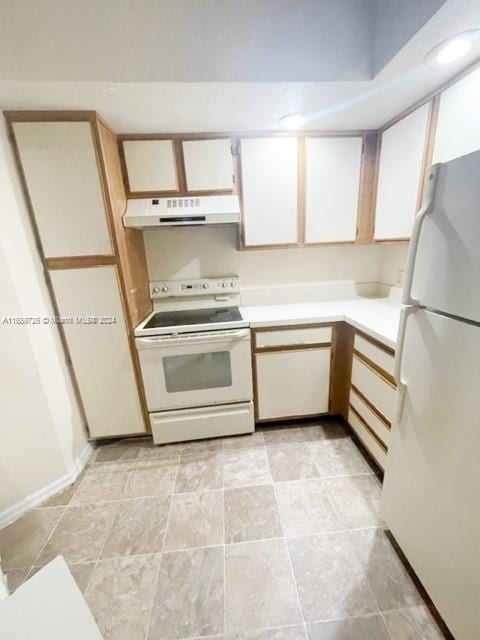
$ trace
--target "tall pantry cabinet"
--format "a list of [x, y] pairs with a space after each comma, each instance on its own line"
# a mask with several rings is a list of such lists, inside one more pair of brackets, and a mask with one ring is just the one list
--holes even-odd
[[123, 229], [122, 221], [126, 202], [115, 133], [93, 112], [6, 112], [6, 116], [22, 176], [37, 239], [41, 251], [56, 313], [69, 320], [59, 326], [79, 400], [91, 438], [97, 438], [144, 433], [147, 429], [138, 361], [134, 345], [133, 328], [149, 312], [151, 305], [148, 295], [146, 263], [141, 232]]

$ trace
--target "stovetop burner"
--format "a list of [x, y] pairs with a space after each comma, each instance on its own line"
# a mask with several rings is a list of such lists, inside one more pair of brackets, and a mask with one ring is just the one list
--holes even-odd
[[161, 328], [196, 325], [205, 325], [223, 323], [239, 322], [243, 320], [238, 307], [219, 307], [217, 308], [192, 309], [173, 311], [162, 311], [155, 313], [144, 327], [144, 329], [150, 329]]

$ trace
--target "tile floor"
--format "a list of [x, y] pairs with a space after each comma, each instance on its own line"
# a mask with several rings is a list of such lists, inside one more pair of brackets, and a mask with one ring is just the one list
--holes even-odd
[[76, 484], [0, 532], [0, 552], [12, 589], [60, 553], [65, 557], [98, 622], [106, 640], [162, 640], [192, 638], [243, 640], [436, 640], [443, 638], [386, 536], [379, 515], [380, 483], [343, 426], [329, 420], [315, 425], [260, 429], [254, 435], [155, 447], [147, 439], [103, 445]]

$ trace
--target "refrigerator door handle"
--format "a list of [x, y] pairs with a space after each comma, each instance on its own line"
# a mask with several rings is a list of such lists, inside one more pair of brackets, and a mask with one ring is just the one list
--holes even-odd
[[395, 355], [394, 368], [394, 376], [397, 386], [396, 419], [397, 423], [401, 418], [407, 385], [407, 381], [402, 378], [402, 364], [407, 325], [409, 316], [415, 312], [418, 307], [413, 305], [414, 306], [404, 306], [401, 311], [399, 329]]
[[411, 292], [414, 274], [416, 257], [422, 225], [427, 215], [431, 213], [433, 209], [435, 193], [439, 170], [441, 165], [438, 163], [431, 167], [428, 173], [428, 186], [423, 206], [416, 216], [414, 221], [405, 271], [405, 279], [402, 299], [402, 303], [406, 305], [413, 305], [419, 303], [412, 296]]

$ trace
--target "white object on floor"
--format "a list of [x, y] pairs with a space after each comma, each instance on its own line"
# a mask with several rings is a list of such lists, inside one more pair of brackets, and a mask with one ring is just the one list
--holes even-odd
[[6, 577], [2, 570], [1, 561], [1, 556], [0, 559], [0, 601], [4, 599], [8, 596], [8, 587]]
[[63, 557], [58, 556], [15, 591], [15, 593], [0, 603], [0, 637], [5, 640], [104, 640], [92, 615]]

